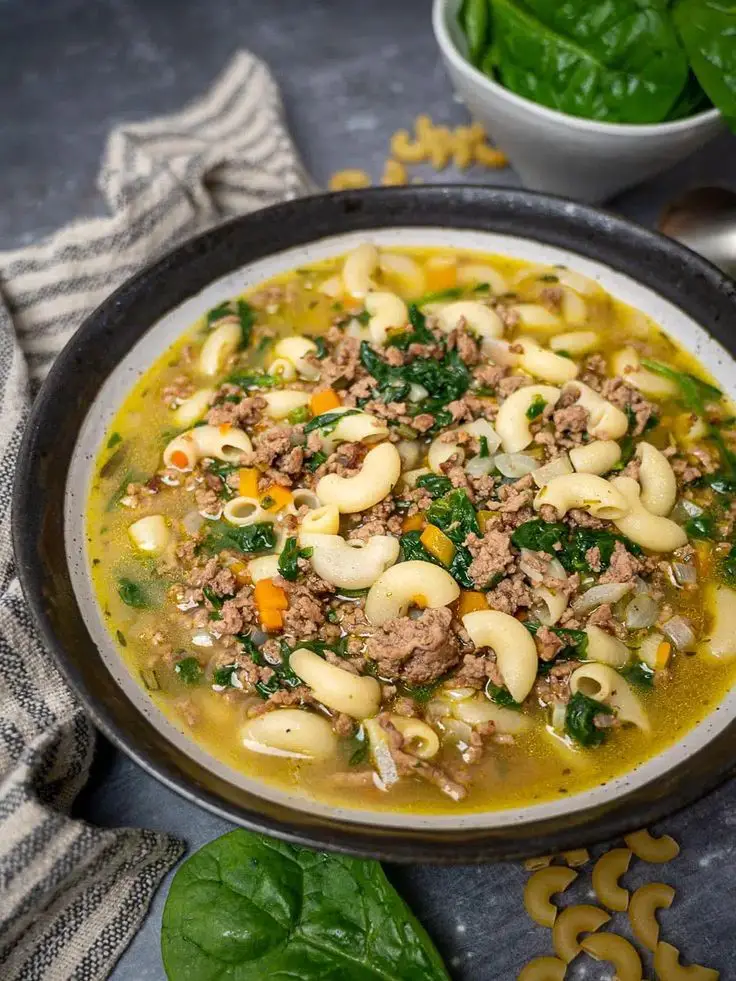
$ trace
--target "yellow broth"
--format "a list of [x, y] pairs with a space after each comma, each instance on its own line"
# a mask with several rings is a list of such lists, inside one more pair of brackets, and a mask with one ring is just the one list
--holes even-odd
[[[620, 726], [598, 747], [585, 749], [551, 729], [549, 710], [528, 697], [522, 710], [534, 724], [511, 744], [487, 742], [483, 760], [472, 765], [467, 797], [459, 803], [442, 794], [432, 782], [408, 777], [386, 790], [343, 782], [340, 774], [368, 771], [369, 759], [349, 765], [356, 748], [355, 738], [343, 740], [335, 758], [315, 763], [264, 755], [243, 748], [241, 730], [259, 696], [236, 689], [214, 691], [209, 678], [190, 686], [169, 670], [160, 668], [161, 655], [153, 638], [163, 633], [167, 648], [196, 654], [206, 672], [207, 659], [218, 652], [217, 638], [212, 648], [192, 648], [192, 630], [168, 593], [178, 573], [135, 550], [127, 531], [132, 522], [148, 514], [162, 514], [179, 536], [181, 519], [192, 512], [192, 496], [167, 487], [132, 509], [121, 504], [128, 484], [142, 481], [162, 469], [162, 449], [181, 428], [172, 422], [172, 410], [162, 399], [162, 392], [186, 374], [196, 386], [216, 384], [198, 374], [196, 356], [209, 330], [204, 318], [147, 371], [130, 393], [110, 427], [98, 459], [88, 499], [88, 552], [95, 589], [110, 633], [128, 667], [166, 716], [213, 756], [240, 771], [274, 785], [343, 806], [425, 813], [452, 813], [506, 808], [565, 797], [604, 783], [636, 767], [683, 736], [716, 706], [734, 682], [735, 660], [717, 659], [702, 653], [674, 653], [666, 672], [659, 673], [651, 690], [637, 691], [652, 727], [649, 734], [632, 725]], [[268, 287], [286, 287], [287, 301], [258, 307], [254, 341], [246, 352], [236, 355], [238, 366], [264, 370], [271, 349], [258, 343], [264, 329], [274, 336], [325, 334], [339, 306], [359, 312], [363, 302], [344, 295], [335, 298], [320, 292], [318, 285], [340, 273], [344, 257], [338, 258], [279, 276], [244, 295], [245, 300]], [[595, 352], [609, 358], [628, 343], [642, 355], [705, 378], [699, 364], [642, 314], [601, 292], [587, 301], [587, 321], [576, 329], [594, 328], [603, 338]], [[437, 257], [449, 257], [450, 262], [491, 264], [511, 284], [528, 268], [530, 275], [516, 290], [520, 301], [538, 302], [541, 284], [531, 265], [503, 256], [434, 249], [391, 249], [393, 254], [411, 256], [425, 273], [424, 293], [446, 290], [453, 276]], [[703, 590], [708, 580], [701, 577], [693, 590], [666, 587], [664, 600], [690, 619], [699, 641], [706, 637], [710, 625]], [[644, 437], [660, 449], [680, 439], [688, 416], [678, 397], [656, 402], [660, 424]], [[140, 584], [153, 608], [128, 606], [118, 591], [121, 577]], [[390, 290], [410, 301], [417, 296], [398, 276], [377, 273], [373, 276], [378, 289]], [[448, 742], [432, 762], [457, 761], [457, 749]], [[707, 543], [711, 574], [722, 546]], [[708, 493], [695, 488], [690, 497], [709, 503]], [[548, 336], [526, 331], [546, 345]]]

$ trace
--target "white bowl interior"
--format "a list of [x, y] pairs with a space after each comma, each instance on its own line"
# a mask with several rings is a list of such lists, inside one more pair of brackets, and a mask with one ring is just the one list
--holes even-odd
[[428, 227], [424, 228], [393, 228], [336, 235], [261, 259], [216, 281], [153, 325], [109, 376], [84, 420], [74, 452], [66, 486], [64, 524], [65, 548], [73, 585], [83, 617], [108, 669], [124, 693], [162, 735], [203, 766], [229, 782], [259, 796], [308, 813], [386, 827], [490, 829], [511, 826], [578, 812], [645, 785], [697, 752], [726, 727], [736, 713], [736, 692], [732, 692], [702, 723], [665, 751], [631, 772], [602, 786], [558, 800], [505, 810], [461, 815], [413, 815], [331, 807], [300, 795], [287, 792], [248, 777], [215, 759], [169, 721], [132, 677], [109, 636], [93, 591], [86, 551], [79, 545], [85, 541], [84, 509], [97, 453], [109, 424], [135, 382], [162, 353], [203, 314], [218, 303], [278, 273], [341, 253], [368, 239], [378, 245], [424, 246], [432, 245], [499, 253], [534, 262], [566, 264], [601, 283], [611, 294], [650, 315], [672, 337], [697, 356], [729, 395], [736, 396], [736, 364], [727, 351], [686, 314], [645, 286], [628, 277], [570, 251], [521, 238], [493, 233]]

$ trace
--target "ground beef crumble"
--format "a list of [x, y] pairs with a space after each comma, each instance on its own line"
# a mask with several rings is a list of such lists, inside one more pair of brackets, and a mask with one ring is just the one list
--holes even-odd
[[443, 607], [438, 609], [428, 609], [415, 619], [407, 616], [391, 619], [379, 627], [368, 639], [365, 650], [365, 656], [376, 664], [379, 675], [389, 679], [400, 679], [412, 685], [421, 685], [436, 681], [457, 664], [460, 654], [456, 641], [450, 630], [453, 614], [448, 608]]

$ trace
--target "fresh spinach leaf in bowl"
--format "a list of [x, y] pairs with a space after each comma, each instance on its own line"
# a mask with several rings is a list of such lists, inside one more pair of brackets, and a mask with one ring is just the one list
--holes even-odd
[[733, 128], [736, 123], [736, 4], [722, 0], [568, 0], [563, 4], [553, 0], [464, 0], [457, 16], [468, 43], [469, 60], [484, 73], [518, 95], [566, 114], [602, 122], [637, 124], [650, 124], [684, 118], [716, 105]]
[[162, 954], [168, 981], [261, 981], [280, 978], [296, 981], [444, 981], [450, 978], [430, 938], [386, 878], [379, 863], [313, 851], [236, 829], [208, 844], [183, 863], [174, 877], [164, 909], [162, 929]]

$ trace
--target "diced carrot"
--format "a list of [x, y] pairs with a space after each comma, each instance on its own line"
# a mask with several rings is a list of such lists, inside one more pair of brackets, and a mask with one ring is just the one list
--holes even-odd
[[250, 580], [250, 576], [246, 564], [236, 560], [229, 565], [229, 570], [235, 578], [238, 585], [241, 586], [248, 584]]
[[314, 416], [317, 416], [340, 407], [342, 403], [340, 397], [333, 389], [330, 388], [313, 394], [310, 400], [310, 408]]
[[189, 460], [187, 454], [181, 450], [175, 450], [171, 455], [171, 461], [175, 467], [183, 470], [187, 468], [189, 464]]
[[445, 566], [449, 566], [455, 554], [456, 548], [453, 542], [438, 528], [434, 525], [429, 524], [422, 533], [420, 540], [425, 549], [436, 558]]
[[276, 512], [287, 506], [293, 499], [292, 493], [282, 486], [277, 484], [271, 484], [265, 491], [262, 496], [260, 502], [262, 508], [267, 511], [272, 512]]
[[259, 618], [262, 629], [268, 632], [273, 632], [280, 631], [283, 627], [283, 616], [281, 611], [271, 608], [267, 608], [259, 612]]
[[670, 643], [666, 641], [663, 641], [658, 645], [655, 660], [656, 667], [660, 670], [666, 667], [671, 655], [672, 648]]
[[424, 514], [420, 512], [403, 519], [402, 526], [402, 532], [406, 533], [412, 531], [420, 530], [424, 528], [426, 521]]
[[279, 611], [288, 609], [288, 600], [285, 590], [281, 587], [275, 584], [273, 580], [269, 578], [260, 579], [255, 585], [254, 590], [254, 600], [260, 613], [267, 609], [279, 610]]
[[254, 498], [258, 498], [258, 487], [259, 471], [254, 468], [241, 468], [239, 471], [239, 485], [238, 490], [240, 496]]
[[481, 532], [485, 532], [488, 526], [490, 525], [499, 518], [498, 512], [487, 510], [481, 510], [477, 512], [477, 517]]
[[484, 593], [470, 590], [462, 590], [458, 602], [458, 617], [462, 618], [465, 614], [476, 611], [490, 609]]
[[219, 424], [218, 429], [219, 433], [224, 436], [233, 428], [231, 423], [225, 423]]
[[712, 562], [713, 545], [706, 541], [698, 540], [693, 543], [696, 554], [696, 564], [699, 576], [701, 579], [705, 578], [710, 574]]

